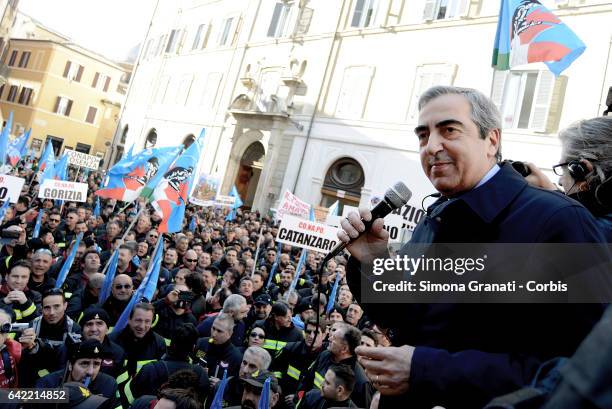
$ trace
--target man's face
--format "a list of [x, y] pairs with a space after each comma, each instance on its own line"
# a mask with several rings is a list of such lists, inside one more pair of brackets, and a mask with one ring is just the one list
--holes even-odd
[[[322, 345], [325, 335], [326, 334], [317, 329], [316, 325], [306, 325], [305, 331], [306, 339], [306, 345], [313, 345], [313, 350], [319, 349]], [[314, 346], [312, 343], [314, 338]]]
[[261, 289], [263, 285], [263, 281], [262, 277], [258, 274], [254, 274], [252, 277], [253, 289], [253, 291], [257, 291]]
[[169, 250], [167, 250], [164, 255], [164, 263], [169, 265], [173, 265], [176, 264], [177, 260], [177, 254], [175, 250], [173, 249]]
[[234, 319], [236, 321], [244, 319], [248, 314], [249, 308], [245, 300], [245, 302], [241, 304], [238, 308], [238, 312], [235, 314]]
[[236, 262], [237, 258], [237, 254], [235, 250], [228, 250], [226, 254], [226, 259], [229, 264], [229, 265], [233, 265]]
[[75, 213], [69, 213], [66, 217], [66, 224], [69, 228], [74, 229], [75, 226], [78, 221], [78, 215]]
[[229, 321], [214, 320], [211, 331], [211, 336], [213, 339], [215, 344], [219, 345], [227, 342], [231, 338], [232, 334], [232, 327]]
[[183, 237], [178, 240], [176, 246], [179, 251], [184, 252], [188, 249], [188, 239], [185, 237]]
[[87, 376], [91, 377], [92, 382], [96, 378], [100, 370], [102, 359], [98, 358], [84, 358], [76, 360], [74, 364], [71, 365], [71, 369], [70, 376], [72, 381], [77, 382], [82, 382]]
[[271, 310], [271, 305], [265, 304], [255, 304], [255, 309], [256, 317], [258, 320], [265, 319], [267, 318]]
[[132, 252], [128, 249], [124, 248], [120, 248], [119, 251], [118, 263], [121, 267], [126, 268], [131, 260], [132, 258]]
[[140, 216], [137, 222], [137, 229], [141, 232], [143, 232], [149, 229], [151, 224], [149, 219], [147, 217], [141, 216]]
[[251, 352], [250, 350], [245, 351], [239, 371], [239, 377], [243, 378], [254, 373], [256, 371], [263, 369], [263, 363], [259, 356]]
[[60, 216], [56, 214], [51, 214], [48, 219], [48, 223], [47, 223], [50, 229], [55, 230], [56, 227], [60, 224], [61, 220]]
[[27, 284], [29, 279], [30, 273], [29, 269], [20, 266], [18, 267], [14, 267], [7, 276], [6, 279], [9, 289], [23, 291]]
[[276, 253], [273, 251], [268, 251], [266, 257], [266, 258], [269, 263], [273, 263], [275, 261], [276, 257]]
[[419, 141], [421, 164], [426, 175], [438, 191], [444, 195], [448, 196], [472, 189], [479, 182], [495, 163], [495, 155], [499, 146], [499, 131], [490, 132], [485, 139], [481, 139], [478, 128], [471, 118], [471, 108], [466, 98], [460, 95], [450, 94], [436, 97], [425, 105], [419, 113], [418, 125], [415, 132]]
[[149, 231], [146, 237], [146, 240], [150, 246], [155, 246], [159, 237], [159, 233], [155, 230], [150, 230], [152, 231]]
[[197, 259], [197, 254], [192, 250], [188, 250], [183, 257], [183, 263], [185, 267], [192, 271], [194, 271], [197, 265], [198, 257]]
[[287, 313], [288, 314], [275, 316], [274, 319], [276, 324], [279, 328], [288, 327], [291, 325], [291, 320], [292, 316], [291, 315], [291, 311], [287, 311]]
[[338, 304], [343, 308], [347, 308], [350, 304], [352, 301], [352, 293], [348, 290], [341, 290], [338, 299]]
[[105, 337], [108, 332], [108, 327], [104, 321], [100, 319], [93, 318], [85, 323], [83, 329], [83, 334], [85, 340], [93, 339], [103, 342]]
[[129, 276], [121, 275], [116, 277], [113, 283], [112, 289], [112, 293], [113, 297], [120, 301], [124, 301], [129, 300], [132, 295], [133, 290], [133, 286], [132, 281]]
[[184, 271], [180, 270], [176, 273], [175, 280], [175, 284], [180, 285], [184, 285], [185, 283], [187, 273]]
[[84, 262], [85, 270], [90, 271], [98, 271], [100, 267], [101, 262], [100, 261], [100, 256], [96, 253], [90, 253], [85, 256]]
[[353, 303], [348, 308], [346, 315], [346, 321], [352, 325], [356, 326], [363, 314], [363, 312], [362, 308], [358, 305]]
[[54, 295], [45, 297], [42, 302], [43, 317], [45, 321], [49, 324], [57, 324], [63, 319], [67, 304], [60, 295]]
[[79, 245], [75, 254], [75, 258], [78, 260], [82, 259], [83, 256], [86, 250], [84, 243], [79, 243]]
[[346, 347], [346, 343], [344, 340], [344, 336], [345, 330], [342, 328], [336, 329], [334, 332], [332, 326], [332, 331], [329, 340], [328, 349], [334, 356], [338, 356]]
[[108, 223], [106, 228], [107, 234], [111, 238], [116, 236], [119, 234], [120, 230], [119, 226], [115, 223]]
[[133, 317], [129, 319], [128, 323], [133, 333], [137, 338], [141, 339], [148, 333], [151, 328], [153, 319], [153, 311], [149, 311], [138, 308], [134, 310]]
[[375, 341], [371, 338], [368, 336], [362, 335], [361, 338], [360, 345], [363, 346], [370, 347], [374, 347], [375, 345]]
[[293, 279], [293, 275], [290, 272], [286, 270], [281, 273], [280, 281], [281, 287], [285, 289], [289, 288], [290, 285]]
[[206, 252], [202, 252], [199, 256], [198, 260], [198, 264], [200, 268], [205, 268], [211, 265], [211, 258], [210, 254]]
[[215, 248], [212, 252], [212, 260], [215, 262], [219, 260], [220, 260], [223, 255], [223, 251], [221, 249]]
[[253, 285], [252, 281], [248, 280], [243, 280], [245, 281], [241, 281], [239, 289], [240, 294], [246, 298], [251, 296], [253, 292]]
[[139, 257], [146, 257], [148, 250], [148, 245], [146, 241], [142, 241], [144, 242], [139, 242], [137, 246], [137, 253]]
[[80, 221], [85, 221], [86, 213], [85, 209], [83, 208], [79, 208], [77, 209], [77, 213], [79, 220]]
[[209, 270], [204, 270], [203, 276], [205, 281], [205, 283], [208, 288], [212, 288], [216, 285], [217, 279], [217, 277]]
[[328, 370], [325, 375], [323, 384], [321, 386], [321, 395], [323, 398], [335, 401], [338, 400], [338, 394], [336, 380], [336, 376], [332, 370]]
[[50, 254], [46, 253], [37, 253], [33, 256], [32, 261], [32, 271], [35, 276], [40, 277], [47, 273], [52, 264], [52, 258]]

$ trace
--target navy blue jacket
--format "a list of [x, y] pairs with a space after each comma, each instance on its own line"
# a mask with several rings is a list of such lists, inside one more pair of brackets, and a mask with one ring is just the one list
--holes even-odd
[[[383, 396], [381, 408], [400, 406], [415, 408], [430, 408], [438, 404], [447, 408], [481, 407], [493, 397], [515, 390], [528, 383], [542, 362], [556, 356], [570, 356], [600, 317], [604, 307], [599, 304], [410, 304], [390, 305], [361, 303], [368, 316], [382, 327], [390, 328], [394, 345], [410, 345], [416, 347], [412, 360], [408, 393], [393, 403]], [[478, 188], [452, 199], [441, 198], [432, 205], [414, 231], [411, 243], [606, 243], [592, 215], [577, 202], [561, 194], [532, 187], [508, 165], [504, 164], [493, 178]], [[360, 298], [361, 291], [361, 265], [356, 259], [350, 258], [347, 279], [353, 293]], [[603, 257], [597, 252], [593, 257]], [[365, 277], [371, 272], [363, 271]]]

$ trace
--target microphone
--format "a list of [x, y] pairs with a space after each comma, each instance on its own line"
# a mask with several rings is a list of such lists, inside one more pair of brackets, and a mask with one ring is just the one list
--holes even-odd
[[[399, 208], [406, 204], [411, 197], [412, 193], [403, 182], [398, 182], [386, 191], [384, 197], [371, 211], [372, 217], [369, 222], [361, 219], [365, 226], [364, 232], [360, 233], [358, 237], [370, 230], [374, 221], [379, 218], [383, 218], [394, 210]], [[349, 243], [341, 242], [328, 253], [325, 257], [323, 263], [324, 264], [337, 255], [351, 242], [352, 242], [358, 238], [350, 239]]]

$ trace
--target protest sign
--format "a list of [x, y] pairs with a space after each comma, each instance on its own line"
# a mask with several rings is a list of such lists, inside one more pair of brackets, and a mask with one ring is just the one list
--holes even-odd
[[233, 207], [237, 199], [233, 196], [217, 195], [215, 200], [215, 204], [221, 206], [229, 207]]
[[276, 220], [282, 220], [284, 216], [288, 214], [307, 219], [309, 217], [310, 209], [310, 205], [297, 197], [289, 191], [285, 191], [282, 199], [280, 204], [276, 210]]
[[337, 235], [338, 229], [321, 223], [308, 221], [286, 213], [283, 217], [276, 239], [277, 242], [283, 243], [323, 253], [327, 253], [333, 249], [339, 242]]
[[82, 202], [86, 202], [87, 196], [88, 184], [58, 180], [46, 179], [42, 184], [39, 190], [38, 198], [48, 199], [69, 201]]
[[0, 175], [0, 201], [4, 201], [8, 199], [12, 203], [16, 203], [21, 194], [22, 188], [25, 182], [25, 179], [13, 176], [7, 175]]
[[90, 155], [80, 152], [72, 150], [65, 150], [65, 153], [68, 154], [68, 163], [71, 165], [78, 166], [94, 170], [97, 170], [99, 167], [100, 158], [96, 156]]
[[196, 182], [190, 198], [190, 202], [196, 205], [203, 206], [214, 206], [216, 201], [217, 193], [220, 183], [219, 178], [210, 175], [205, 172], [201, 172]]

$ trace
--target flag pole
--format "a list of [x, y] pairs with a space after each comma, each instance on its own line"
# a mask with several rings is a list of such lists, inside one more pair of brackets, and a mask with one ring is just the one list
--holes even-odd
[[258, 258], [260, 250], [260, 242], [262, 237], [263, 229], [263, 225], [260, 229], [260, 230], [257, 242], [257, 246], [255, 255], [254, 260], [254, 264], [253, 269], [251, 273], [251, 277], [253, 277], [254, 274], [256, 269]]
[[136, 215], [128, 227], [128, 228], [123, 235], [121, 239], [122, 243], [124, 241], [128, 233], [129, 233], [136, 223], [139, 217], [145, 208], [145, 206], [144, 206], [142, 207], [141, 207]]
[[81, 167], [80, 164], [77, 168], [77, 169], [74, 182], [77, 182], [78, 178], [78, 175], [80, 171]]

